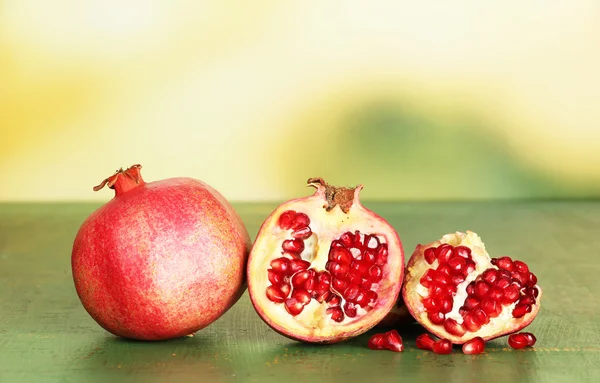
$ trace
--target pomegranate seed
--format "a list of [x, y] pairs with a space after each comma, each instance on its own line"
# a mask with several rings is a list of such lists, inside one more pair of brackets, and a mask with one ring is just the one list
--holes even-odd
[[364, 275], [369, 269], [369, 265], [366, 264], [359, 261], [351, 262], [350, 269], [354, 271], [360, 276]]
[[310, 220], [308, 216], [306, 214], [302, 213], [297, 213], [294, 219], [294, 222], [291, 228], [295, 230], [298, 230], [299, 228], [306, 227], [310, 225]]
[[427, 263], [429, 264], [433, 264], [433, 263], [436, 259], [435, 252], [434, 248], [426, 248], [424, 252], [424, 257]]
[[379, 266], [375, 265], [374, 265], [369, 268], [368, 273], [368, 277], [370, 281], [374, 283], [378, 283], [382, 279], [383, 275], [383, 271], [382, 270]]
[[326, 302], [330, 297], [333, 294], [329, 291], [323, 291], [319, 293], [314, 297], [319, 303], [321, 303]]
[[498, 273], [496, 269], [490, 268], [485, 271], [482, 275], [482, 279], [488, 283], [492, 285], [495, 283], [498, 278]]
[[475, 282], [471, 282], [466, 288], [467, 295], [472, 296], [476, 295], [475, 294]]
[[354, 285], [349, 285], [346, 289], [343, 294], [344, 298], [348, 301], [353, 302], [358, 295], [360, 289], [358, 286]]
[[532, 311], [532, 309], [531, 305], [527, 304], [517, 304], [513, 310], [512, 314], [514, 318], [520, 318], [524, 316]]
[[268, 269], [268, 278], [272, 285], [278, 285], [281, 284], [283, 281], [283, 276], [272, 269]]
[[421, 278], [420, 280], [420, 284], [424, 286], [426, 288], [430, 288], [432, 285], [435, 278], [437, 274], [437, 271], [433, 269], [428, 269]]
[[529, 342], [528, 337], [526, 336], [522, 333], [518, 333], [516, 334], [511, 334], [508, 339], [508, 344], [514, 349], [522, 349], [528, 346]]
[[300, 259], [294, 259], [290, 261], [289, 266], [289, 270], [288, 275], [291, 275], [300, 271], [308, 269], [310, 266], [310, 262]]
[[510, 272], [514, 270], [514, 265], [511, 258], [506, 256], [505, 257], [501, 257], [496, 259], [496, 263], [493, 262], [494, 260], [491, 262], [501, 269], [503, 269]]
[[447, 288], [444, 286], [439, 285], [435, 284], [430, 290], [430, 295], [441, 298], [447, 294]]
[[435, 353], [440, 354], [448, 354], [452, 353], [452, 344], [449, 340], [445, 339], [442, 339], [435, 342], [434, 343], [432, 347], [432, 351]]
[[500, 277], [496, 282], [495, 286], [501, 289], [506, 289], [512, 283], [511, 279], [503, 277]]
[[465, 306], [461, 306], [458, 311], [459, 315], [463, 316], [467, 314], [469, 311]]
[[504, 295], [504, 294], [503, 290], [498, 288], [499, 287], [494, 287], [490, 290], [489, 297], [489, 298], [497, 301], [501, 301]]
[[537, 340], [535, 336], [531, 333], [527, 332], [522, 332], [521, 334], [527, 338], [528, 344], [529, 347], [533, 347], [535, 344]]
[[304, 242], [300, 239], [295, 239], [291, 240], [284, 240], [282, 244], [282, 248], [284, 251], [297, 253], [300, 254], [304, 249]]
[[357, 310], [354, 304], [350, 302], [346, 302], [344, 305], [344, 311], [349, 318], [353, 318], [356, 317], [357, 313]]
[[286, 310], [290, 315], [295, 316], [299, 315], [303, 310], [304, 306], [301, 302], [294, 298], [290, 298], [285, 300], [285, 305]]
[[444, 275], [448, 277], [451, 277], [453, 274], [451, 267], [447, 264], [441, 264], [437, 269], [438, 275]]
[[271, 261], [270, 265], [273, 270], [278, 273], [282, 275], [287, 275], [288, 270], [290, 265], [290, 261], [286, 258], [282, 257], [275, 259]]
[[307, 292], [308, 291], [295, 289], [292, 294], [292, 299], [294, 299], [301, 303], [302, 305], [306, 305], [311, 301], [311, 297], [309, 293]]
[[365, 278], [363, 277], [360, 284], [360, 287], [366, 290], [370, 290], [373, 284], [373, 282], [367, 278]]
[[448, 318], [444, 323], [444, 329], [450, 334], [459, 337], [463, 336], [466, 332], [466, 331], [463, 325], [458, 323], [457, 321], [451, 318]]
[[349, 264], [352, 262], [353, 258], [351, 252], [345, 248], [341, 247], [332, 247], [329, 252], [329, 260], [334, 261], [338, 263]]
[[350, 266], [347, 264], [334, 262], [329, 261], [332, 262], [327, 266], [326, 264], [326, 267], [334, 278], [345, 278], [350, 269]]
[[296, 211], [289, 210], [284, 212], [280, 215], [278, 222], [279, 227], [284, 230], [292, 229], [291, 228], [292, 226], [296, 215]]
[[485, 348], [485, 343], [481, 337], [476, 337], [472, 339], [463, 344], [462, 349], [463, 353], [466, 354], [479, 354], [484, 352]]
[[362, 278], [359, 274], [354, 271], [351, 271], [347, 274], [346, 279], [350, 285], [351, 284], [360, 285], [362, 282]]
[[365, 249], [360, 258], [365, 264], [370, 265], [374, 264], [376, 261], [376, 255], [375, 250], [371, 249]]
[[378, 297], [378, 295], [375, 291], [369, 290], [368, 289], [367, 294], [368, 298], [370, 302], [376, 301]]
[[387, 244], [383, 243], [378, 247], [377, 251], [375, 263], [380, 266], [384, 266], [387, 262], [388, 252]]
[[304, 288], [310, 293], [314, 291], [317, 286], [317, 282], [313, 275], [304, 283]]
[[537, 283], [537, 278], [534, 273], [529, 272], [528, 277], [526, 284], [526, 286], [531, 287], [535, 286]]
[[469, 247], [463, 246], [458, 246], [454, 248], [455, 253], [460, 256], [466, 258], [470, 258], [471, 253], [471, 249]]
[[356, 304], [362, 307], [364, 307], [368, 305], [370, 303], [369, 298], [366, 291], [362, 290], [359, 290], [359, 292], [357, 296], [354, 301], [355, 301]]
[[388, 349], [395, 352], [402, 352], [403, 350], [403, 346], [402, 339], [398, 333], [397, 330], [392, 330], [384, 334], [384, 338], [386, 342], [387, 349]]
[[285, 283], [280, 286], [279, 287], [282, 292], [284, 295], [284, 297], [288, 297], [291, 291], [291, 286], [289, 283]]
[[480, 280], [475, 283], [475, 288], [474, 295], [479, 298], [481, 299], [485, 297], [490, 290], [491, 288], [489, 284], [482, 280]]
[[331, 307], [327, 309], [326, 310], [326, 314], [330, 314], [331, 315], [331, 319], [336, 322], [342, 322], [344, 319], [344, 314], [342, 310], [339, 306], [334, 306], [336, 307]]
[[283, 255], [288, 257], [290, 260], [297, 259], [301, 259], [301, 258], [300, 254], [294, 252], [282, 251], [282, 253]]
[[468, 297], [464, 302], [464, 306], [469, 310], [470, 310], [479, 306], [481, 302], [477, 298], [473, 297]]
[[333, 295], [327, 300], [325, 301], [331, 306], [339, 306], [341, 302], [341, 297], [335, 294], [331, 294]]
[[337, 278], [333, 278], [332, 281], [331, 286], [338, 292], [343, 292], [346, 288], [348, 284], [345, 280], [339, 279]]
[[440, 325], [444, 323], [445, 318], [445, 314], [441, 312], [428, 312], [427, 315], [430, 322], [436, 325]]
[[517, 286], [513, 284], [513, 285], [508, 286], [504, 291], [504, 295], [502, 299], [502, 304], [511, 304], [517, 301], [520, 296], [520, 292], [518, 286]]
[[515, 271], [512, 275], [513, 279], [511, 279], [515, 282], [516, 282], [521, 286], [526, 286], [527, 283], [529, 278], [529, 275], [527, 274], [516, 272]]
[[292, 286], [295, 288], [300, 287], [310, 278], [310, 274], [309, 270], [303, 270], [293, 275], [291, 279]]
[[482, 308], [476, 308], [472, 310], [472, 314], [477, 322], [482, 326], [489, 323], [490, 320], [488, 315], [484, 312]]
[[363, 248], [363, 244], [361, 239], [361, 235], [359, 231], [355, 231], [354, 236], [353, 247], [358, 249], [362, 251]]
[[476, 269], [476, 264], [470, 259], [467, 260], [467, 265], [466, 274], [468, 274], [472, 272]]
[[439, 311], [439, 310], [441, 306], [440, 302], [436, 299], [432, 297], [427, 297], [429, 298], [423, 298], [422, 301], [423, 305], [426, 309], [428, 311], [432, 312]]
[[445, 314], [449, 313], [452, 310], [453, 300], [452, 298], [449, 294], [442, 299], [440, 303], [441, 306], [439, 311]]
[[506, 270], [502, 269], [500, 269], [499, 271], [498, 269], [499, 277], [500, 278], [504, 278], [509, 280], [510, 281], [512, 277], [512, 273]]
[[518, 304], [527, 304], [531, 305], [535, 304], [535, 300], [533, 297], [529, 296], [524, 296], [519, 300]]
[[527, 290], [527, 294], [535, 298], [537, 298], [539, 294], [539, 290], [535, 287], [531, 287]]
[[384, 334], [375, 334], [369, 339], [368, 343], [368, 347], [371, 349], [376, 350], [380, 350], [385, 348], [385, 343]]
[[374, 250], [378, 248], [380, 244], [379, 238], [375, 235], [370, 235], [365, 236], [364, 247], [367, 249], [372, 249]]
[[457, 273], [462, 273], [466, 268], [466, 263], [467, 265], [465, 258], [464, 258], [460, 256], [455, 256], [448, 261], [448, 265], [451, 270], [456, 274]]
[[280, 303], [284, 302], [284, 301], [287, 296], [282, 292], [280, 288], [272, 285], [266, 288], [266, 295], [269, 300], [276, 303]]
[[491, 299], [484, 299], [481, 304], [481, 309], [489, 316], [493, 318], [497, 317], [500, 313], [497, 313], [497, 308], [498, 304], [495, 300]]
[[470, 332], [475, 332], [479, 330], [482, 326], [482, 325], [479, 321], [479, 320], [472, 311], [469, 311], [463, 318], [463, 325], [466, 330]]
[[456, 286], [457, 285], [465, 281], [465, 276], [463, 275], [453, 275], [452, 278], [452, 284]]
[[521, 261], [515, 260], [513, 263], [514, 269], [519, 272], [522, 273], [527, 273], [529, 272], [529, 268], [528, 267], [525, 263]]
[[447, 244], [443, 244], [439, 246], [435, 249], [436, 257], [438, 260], [440, 264], [442, 264], [447, 263], [450, 258], [454, 255], [453, 247], [451, 245]]
[[345, 245], [339, 240], [333, 240], [330, 246], [331, 248], [340, 247], [345, 247]]
[[429, 334], [425, 333], [426, 334], [419, 335], [416, 339], [416, 347], [420, 349], [432, 351], [432, 347], [435, 342], [431, 337]]
[[438, 274], [436, 274], [435, 281], [435, 283], [443, 285], [450, 285], [452, 284], [452, 280], [450, 276], [444, 273], [440, 273], [438, 268]]
[[298, 239], [303, 239], [301, 240], [307, 239], [312, 235], [312, 231], [311, 231], [310, 227], [306, 226], [301, 228], [300, 228], [292, 232], [292, 237]]
[[354, 236], [351, 232], [347, 232], [341, 235], [339, 240], [342, 242], [345, 247], [350, 248], [353, 246], [354, 242]]

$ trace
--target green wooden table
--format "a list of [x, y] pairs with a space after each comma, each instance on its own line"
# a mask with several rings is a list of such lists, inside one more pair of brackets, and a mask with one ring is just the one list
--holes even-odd
[[[416, 325], [400, 329], [406, 348], [403, 353], [369, 350], [366, 346], [369, 333], [338, 345], [319, 346], [296, 343], [275, 333], [260, 320], [246, 296], [220, 319], [194, 337], [154, 343], [137, 342], [117, 338], [105, 332], [90, 318], [78, 301], [72, 282], [70, 267], [71, 245], [79, 225], [98, 204], [0, 204], [0, 382], [222, 382], [237, 381], [260, 382], [374, 381], [509, 382], [600, 382], [600, 302], [596, 296], [600, 291], [600, 201], [569, 202], [385, 203], [365, 204], [387, 218], [401, 235], [407, 253], [411, 253], [417, 243], [427, 243], [447, 232], [470, 229], [479, 232], [492, 256], [507, 255], [526, 260], [538, 276], [545, 294], [538, 319], [528, 328], [538, 336], [536, 348], [516, 351], [507, 347], [506, 338], [490, 342], [484, 355], [464, 356], [457, 348], [452, 355], [438, 355], [414, 348], [414, 340], [423, 330]], [[254, 238], [262, 220], [275, 208], [274, 204], [237, 204], [237, 208]]]

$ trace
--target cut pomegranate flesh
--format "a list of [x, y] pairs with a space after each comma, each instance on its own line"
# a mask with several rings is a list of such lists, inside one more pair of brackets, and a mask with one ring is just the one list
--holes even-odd
[[402, 339], [396, 330], [392, 330], [382, 334], [376, 334], [371, 337], [368, 342], [368, 348], [375, 350], [383, 350], [387, 349], [396, 352], [402, 352], [404, 348], [403, 347]]
[[248, 264], [248, 288], [253, 305], [263, 320], [277, 331], [291, 338], [304, 341], [333, 343], [363, 333], [381, 321], [394, 305], [398, 297], [404, 272], [404, 257], [400, 240], [392, 227], [380, 217], [361, 206], [358, 199], [358, 189], [332, 188], [319, 179], [311, 179], [317, 191], [313, 196], [290, 201], [277, 208], [262, 226], [251, 252]]
[[468, 232], [445, 235], [441, 240], [425, 246], [419, 245], [408, 263], [405, 284], [403, 290], [403, 298], [410, 312], [425, 328], [441, 338], [446, 338], [457, 344], [462, 344], [477, 337], [487, 340], [517, 331], [530, 323], [537, 313], [542, 290], [536, 285], [537, 278], [525, 263], [517, 260], [513, 261], [510, 257], [489, 258], [481, 241], [475, 233]]

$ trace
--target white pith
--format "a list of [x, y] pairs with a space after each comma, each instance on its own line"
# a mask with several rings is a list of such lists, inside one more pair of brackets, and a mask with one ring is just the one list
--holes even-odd
[[[298, 316], [292, 316], [287, 312], [283, 303], [274, 303], [268, 299], [265, 292], [270, 283], [267, 274], [271, 261], [282, 256], [281, 246], [283, 241], [291, 238], [291, 230], [281, 230], [278, 225], [278, 220], [281, 213], [290, 210], [307, 214], [311, 221], [310, 225], [313, 235], [305, 241], [305, 248], [300, 257], [312, 263], [310, 267], [318, 271], [323, 271], [328, 260], [329, 251], [332, 240], [338, 238], [344, 233], [358, 230], [363, 234], [377, 234], [380, 242], [388, 244], [388, 263], [383, 269], [384, 274], [382, 281], [400, 281], [404, 267], [400, 241], [394, 230], [378, 216], [360, 205], [358, 198], [360, 187], [355, 192], [354, 203], [346, 215], [338, 205], [328, 212], [324, 207], [326, 203], [323, 190], [318, 189], [313, 196], [291, 201], [279, 207], [263, 224], [253, 248], [248, 265], [249, 281], [248, 288], [254, 304], [262, 318], [277, 330], [293, 337], [315, 341], [329, 341], [332, 336], [339, 336], [340, 331], [349, 336], [357, 335], [365, 331], [365, 317], [373, 326], [381, 320], [396, 302], [400, 287], [400, 283], [374, 284], [372, 288], [378, 293], [377, 309], [367, 312], [358, 306], [356, 318], [348, 318], [345, 314], [343, 322], [334, 322], [326, 311], [329, 305], [312, 300]], [[342, 299], [341, 308], [346, 303]]]
[[432, 268], [436, 269], [440, 263], [436, 260], [430, 265], [424, 259], [424, 250], [430, 247], [436, 247], [445, 243], [455, 246], [466, 246], [471, 249], [472, 257], [476, 265], [476, 271], [468, 275], [467, 279], [457, 286], [457, 292], [454, 296], [452, 310], [446, 314], [446, 319], [452, 318], [459, 323], [463, 323], [463, 318], [458, 312], [467, 297], [466, 287], [484, 271], [490, 268], [499, 269], [491, 263], [491, 259], [480, 237], [475, 232], [467, 231], [466, 233], [458, 232], [444, 235], [441, 239], [425, 246], [418, 245], [413, 256], [414, 262], [410, 262], [407, 268], [407, 282], [404, 288], [408, 291], [416, 291], [420, 298], [411, 300], [413, 307], [413, 314], [420, 323], [425, 324], [437, 335], [449, 339], [454, 343], [461, 344], [477, 336], [484, 338], [493, 338], [513, 331], [517, 328], [523, 328], [536, 314], [539, 309], [542, 293], [541, 288], [536, 285], [539, 292], [536, 303], [532, 308], [532, 312], [527, 314], [521, 318], [512, 318], [512, 312], [517, 302], [504, 307], [499, 316], [495, 318], [490, 318], [490, 322], [482, 327], [476, 333], [468, 332], [461, 337], [449, 336], [444, 329], [443, 325], [433, 325], [428, 319], [426, 310], [420, 299], [428, 296], [428, 290], [420, 284], [420, 279], [427, 269]]

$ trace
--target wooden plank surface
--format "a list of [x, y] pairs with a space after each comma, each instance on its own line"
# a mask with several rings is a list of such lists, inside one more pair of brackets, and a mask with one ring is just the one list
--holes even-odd
[[[333, 346], [314, 346], [291, 341], [275, 333], [260, 320], [246, 296], [219, 320], [190, 338], [154, 343], [136, 342], [115, 338], [101, 329], [82, 308], [75, 293], [70, 272], [70, 250], [76, 232], [83, 219], [99, 205], [81, 204], [0, 204], [0, 382], [222, 382], [237, 381], [260, 382], [327, 381], [340, 382], [399, 381], [487, 382], [600, 382], [600, 302], [596, 296], [600, 291], [600, 201], [573, 202], [373, 203], [366, 205], [386, 217], [401, 235], [407, 253], [411, 253], [417, 243], [427, 243], [447, 232], [470, 229], [479, 233], [493, 256], [508, 255], [525, 260], [536, 273], [545, 292], [539, 318], [528, 328], [539, 337], [535, 349], [514, 351], [507, 347], [506, 338], [490, 342], [485, 355], [463, 356], [457, 348], [452, 355], [439, 355], [415, 349], [414, 338], [423, 331], [417, 326], [400, 328], [407, 349], [402, 353], [369, 350], [366, 345], [369, 334]], [[269, 204], [237, 204], [237, 208], [254, 238], [260, 224], [276, 205]]]

